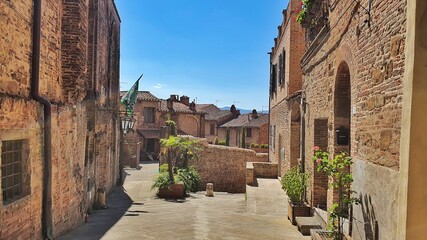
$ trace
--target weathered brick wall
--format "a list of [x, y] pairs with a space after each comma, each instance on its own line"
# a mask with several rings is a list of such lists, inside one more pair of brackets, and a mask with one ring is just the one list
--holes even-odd
[[[52, 218], [53, 224], [52, 233], [55, 237], [83, 222], [86, 211], [92, 206], [96, 187], [104, 187], [109, 191], [114, 184], [118, 176], [118, 155], [117, 146], [119, 142], [117, 119], [114, 118], [111, 109], [96, 109], [94, 99], [89, 98], [82, 102], [87, 92], [91, 93], [93, 89], [89, 89], [87, 72], [88, 66], [97, 66], [88, 60], [88, 0], [72, 1], [61, 1], [45, 0], [42, 5], [42, 11], [40, 73], [40, 94], [48, 98], [52, 103], [52, 182], [51, 186], [52, 196]], [[0, 140], [27, 139], [29, 143], [30, 179], [31, 194], [9, 204], [0, 203], [0, 239], [41, 239], [42, 185], [43, 173], [42, 169], [43, 155], [43, 109], [41, 105], [30, 98], [30, 77], [32, 42], [32, 21], [33, 3], [29, 1], [7, 1], [0, 5], [0, 29], [2, 33], [0, 44], [0, 49], [4, 54], [0, 58]], [[100, 54], [111, 61], [109, 75], [97, 75], [104, 79], [109, 79], [108, 84], [97, 83], [98, 88], [110, 90], [95, 94], [101, 99], [107, 99], [110, 106], [118, 103], [118, 48], [108, 50], [116, 54]], [[115, 18], [117, 25], [114, 26], [116, 42], [118, 46], [119, 20], [112, 0], [99, 1], [106, 6], [100, 10], [106, 19]], [[98, 28], [109, 28], [101, 34], [106, 34], [111, 25], [107, 24]]]
[[[348, 0], [338, 2], [331, 7], [329, 17], [331, 29], [322, 42], [318, 43], [318, 49], [305, 59], [302, 64], [304, 75], [303, 88], [306, 94], [308, 105], [306, 117], [306, 167], [308, 172], [313, 172], [314, 168], [311, 160], [314, 143], [314, 120], [319, 119], [328, 119], [328, 150], [332, 152], [336, 149], [335, 145], [335, 131], [339, 118], [334, 116], [334, 96], [337, 95], [335, 85], [340, 64], [344, 62], [349, 66], [351, 106], [350, 110], [351, 122], [350, 131], [351, 155], [358, 167], [353, 169], [355, 190], [362, 196], [369, 198], [369, 205], [356, 206], [354, 210], [356, 218], [355, 222], [358, 226], [352, 236], [358, 239], [369, 234], [370, 229], [363, 226], [365, 211], [368, 207], [375, 211], [381, 238], [388, 239], [395, 239], [396, 219], [389, 216], [394, 216], [390, 209], [395, 209], [396, 205], [394, 195], [399, 187], [391, 181], [380, 186], [378, 179], [390, 179], [399, 168], [399, 147], [401, 120], [402, 78], [404, 67], [404, 37], [406, 30], [406, 0], [393, 0], [377, 2], [373, 2], [371, 12], [371, 27], [364, 22], [368, 17], [360, 5]], [[379, 195], [375, 192], [382, 188], [393, 194], [389, 195]], [[385, 210], [384, 205], [391, 206]], [[372, 184], [366, 188], [368, 182]]]
[[[290, 164], [285, 161], [287, 155], [289, 155], [290, 148], [290, 144], [285, 144], [285, 142], [288, 143], [287, 139], [290, 137], [290, 132], [289, 127], [290, 121], [288, 108], [286, 100], [282, 102], [270, 108], [270, 126], [275, 126], [275, 133], [271, 132], [270, 134], [275, 135], [275, 138], [271, 138], [276, 142], [269, 142], [269, 157], [271, 162], [279, 164], [281, 171], [280, 175], [283, 175], [288, 167], [284, 167]], [[283, 147], [285, 156], [284, 158], [280, 159], [280, 152]]]
[[54, 106], [52, 110], [52, 199], [53, 235], [56, 236], [65, 231], [72, 228], [81, 223], [86, 212], [85, 203], [86, 192], [85, 169], [85, 144], [86, 128], [85, 124], [86, 118], [86, 114], [85, 110], [81, 105], [77, 105], [76, 108], [65, 106], [60, 107]]
[[121, 147], [121, 158], [123, 162], [124, 166], [135, 168], [139, 166], [140, 157], [140, 153], [141, 147], [142, 147], [139, 134], [135, 131], [131, 131], [133, 132], [129, 132], [123, 136], [123, 141]]
[[289, 2], [288, 8], [284, 12], [284, 20], [279, 30], [277, 39], [275, 39], [275, 45], [272, 50], [271, 63], [276, 64], [279, 68], [279, 55], [285, 52], [284, 82], [280, 85], [278, 83], [276, 92], [270, 95], [270, 126], [275, 126], [276, 131], [274, 140], [274, 144], [270, 142], [270, 161], [279, 164], [279, 175], [283, 175], [291, 166], [291, 159], [295, 161], [295, 153], [291, 155], [291, 150], [296, 151], [293, 147], [298, 139], [293, 133], [291, 126], [291, 106], [287, 99], [290, 96], [301, 89], [302, 75], [300, 65], [300, 61], [304, 51], [304, 34], [301, 27], [295, 20], [298, 13], [295, 9], [299, 9], [301, 1], [293, 0]]
[[[43, 117], [43, 113], [36, 102], [29, 100], [12, 98], [1, 95], [0, 98], [0, 145], [2, 140], [8, 140], [27, 139], [29, 142], [29, 150], [28, 159], [32, 176], [30, 183], [31, 194], [5, 206], [1, 200], [0, 204], [0, 239], [42, 239], [41, 227], [42, 197], [42, 147], [40, 139], [42, 138], [41, 127], [37, 120]], [[3, 199], [2, 193], [0, 190], [0, 199]]]
[[88, 45], [88, 32], [89, 28], [88, 23], [88, 8], [89, 0], [79, 0], [77, 1], [62, 1], [62, 12], [61, 31], [61, 59], [62, 73], [63, 89], [65, 93], [65, 97], [68, 101], [73, 102], [81, 101], [85, 97], [86, 91], [87, 67]]

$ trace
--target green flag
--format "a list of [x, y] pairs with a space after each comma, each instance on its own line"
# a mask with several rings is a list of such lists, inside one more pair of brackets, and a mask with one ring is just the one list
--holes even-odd
[[142, 78], [143, 74], [138, 78], [138, 79], [127, 93], [122, 97], [121, 102], [124, 106], [126, 110], [128, 116], [133, 116], [134, 108], [134, 106], [136, 102], [138, 91], [139, 84], [139, 80]]

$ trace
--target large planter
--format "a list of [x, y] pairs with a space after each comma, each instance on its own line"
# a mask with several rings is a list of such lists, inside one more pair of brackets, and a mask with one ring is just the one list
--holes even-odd
[[294, 204], [290, 202], [288, 204], [288, 219], [293, 223], [291, 224], [296, 225], [295, 217], [310, 217], [311, 215], [311, 210], [309, 206], [305, 204]]
[[184, 184], [172, 184], [171, 183], [170, 188], [160, 188], [158, 191], [157, 196], [160, 198], [183, 199], [185, 195], [184, 188]]

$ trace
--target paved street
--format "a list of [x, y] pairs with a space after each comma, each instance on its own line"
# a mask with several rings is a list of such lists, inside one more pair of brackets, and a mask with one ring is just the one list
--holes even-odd
[[188, 239], [310, 239], [310, 237], [303, 237], [287, 219], [286, 195], [280, 188], [279, 181], [272, 179], [258, 179], [259, 187], [248, 187], [247, 195], [239, 194], [216, 193], [214, 198], [205, 197], [203, 192], [197, 193], [183, 201], [167, 201], [155, 198], [155, 192], [150, 190], [153, 176], [157, 173], [158, 163], [145, 163], [140, 170], [126, 169], [127, 175], [125, 180], [124, 189], [116, 189], [108, 198], [109, 210], [98, 211], [90, 215], [89, 222], [68, 234], [60, 239]]

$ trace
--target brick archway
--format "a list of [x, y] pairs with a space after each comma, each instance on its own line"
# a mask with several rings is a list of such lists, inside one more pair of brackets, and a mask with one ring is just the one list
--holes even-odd
[[335, 132], [334, 137], [334, 151], [336, 152], [345, 151], [350, 152], [350, 134], [351, 106], [351, 91], [350, 72], [348, 64], [344, 61], [342, 61], [339, 66], [337, 71], [335, 84], [334, 99], [334, 128]]

